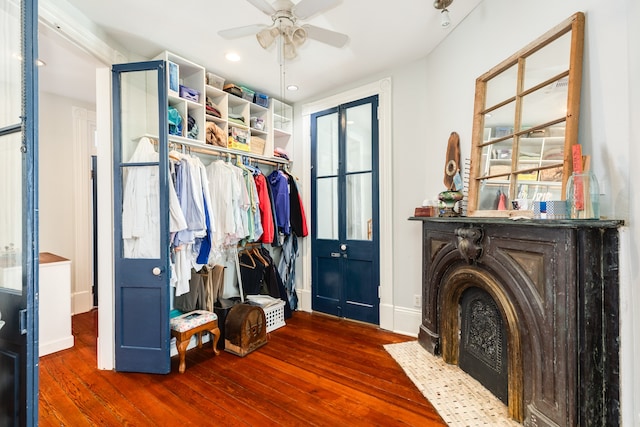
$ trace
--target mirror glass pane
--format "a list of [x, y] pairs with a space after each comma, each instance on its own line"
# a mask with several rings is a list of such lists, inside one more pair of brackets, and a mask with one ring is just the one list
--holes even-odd
[[522, 129], [526, 129], [530, 127], [557, 120], [566, 118], [567, 112], [567, 105], [568, 87], [565, 82], [557, 81], [541, 89], [535, 91], [527, 95], [522, 98], [522, 108], [521, 117]]
[[0, 4], [0, 42], [2, 54], [0, 58], [0, 128], [21, 123], [22, 95], [22, 72], [21, 27], [20, 16], [21, 1], [5, 1]]
[[338, 240], [338, 192], [337, 177], [328, 177], [326, 178], [318, 178], [317, 180], [315, 208], [317, 221], [316, 228], [316, 234], [318, 239], [323, 239]]
[[509, 189], [509, 176], [502, 176], [504, 177], [484, 179], [480, 180], [478, 188], [478, 209], [485, 210], [498, 210], [503, 205], [508, 209], [509, 199], [508, 195]]
[[527, 90], [555, 77], [569, 70], [570, 64], [571, 31], [562, 36], [526, 58], [525, 65], [523, 88]]
[[516, 64], [487, 81], [486, 94], [485, 108], [489, 108], [515, 96], [517, 89], [517, 72], [518, 68]]
[[488, 176], [505, 175], [509, 174], [511, 170], [512, 156], [513, 138], [505, 140], [483, 147], [482, 157], [484, 160], [484, 168], [482, 174], [479, 176]]
[[369, 103], [346, 109], [346, 173], [352, 172], [367, 171], [372, 170], [372, 153], [371, 142], [372, 138], [371, 107]]
[[333, 113], [323, 116], [317, 118], [317, 148], [316, 152], [317, 160], [317, 170], [316, 172], [318, 177], [324, 176], [337, 175], [338, 171], [339, 147], [339, 133], [338, 113]]
[[372, 178], [371, 172], [366, 173], [347, 175], [347, 239], [352, 240], [372, 240]]
[[484, 129], [490, 128], [491, 141], [493, 140], [511, 135], [514, 131], [515, 111], [515, 100], [489, 113], [485, 114], [484, 119]]
[[17, 132], [0, 137], [0, 155], [3, 160], [3, 165], [0, 169], [0, 210], [0, 288], [9, 289], [18, 293], [22, 293], [22, 253], [23, 249], [22, 238], [22, 181], [22, 154], [21, 150], [22, 140], [22, 132]]
[[[131, 258], [155, 259], [160, 257], [160, 233], [159, 156], [154, 146], [146, 135], [158, 135], [159, 129], [158, 107], [159, 103], [157, 70], [128, 72], [121, 74], [121, 138], [123, 163], [134, 163], [143, 165], [133, 165], [122, 168], [122, 204], [123, 208], [122, 221], [123, 258]], [[146, 167], [144, 163], [154, 163]]]

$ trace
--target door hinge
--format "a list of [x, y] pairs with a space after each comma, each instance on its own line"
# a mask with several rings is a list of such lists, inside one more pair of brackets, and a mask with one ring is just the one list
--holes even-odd
[[19, 311], [19, 326], [21, 335], [23, 335], [27, 334], [27, 309], [23, 309]]

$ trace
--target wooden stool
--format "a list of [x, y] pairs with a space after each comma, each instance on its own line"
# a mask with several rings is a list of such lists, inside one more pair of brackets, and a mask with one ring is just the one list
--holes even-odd
[[186, 313], [171, 319], [170, 320], [171, 335], [176, 338], [176, 346], [179, 356], [179, 372], [184, 373], [186, 366], [185, 356], [187, 348], [193, 335], [197, 334], [197, 343], [199, 349], [202, 345], [201, 333], [207, 331], [212, 335], [213, 349], [215, 355], [219, 354], [217, 347], [217, 343], [220, 336], [220, 331], [218, 325], [218, 319], [215, 313], [203, 310], [198, 310]]

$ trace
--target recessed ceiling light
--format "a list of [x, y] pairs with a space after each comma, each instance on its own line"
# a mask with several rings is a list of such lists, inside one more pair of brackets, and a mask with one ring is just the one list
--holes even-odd
[[225, 55], [225, 57], [226, 59], [232, 62], [236, 62], [240, 61], [241, 58], [240, 55], [234, 52], [230, 52]]
[[291, 84], [293, 85], [287, 85], [287, 90], [292, 91], [296, 91], [300, 88], [296, 85]]

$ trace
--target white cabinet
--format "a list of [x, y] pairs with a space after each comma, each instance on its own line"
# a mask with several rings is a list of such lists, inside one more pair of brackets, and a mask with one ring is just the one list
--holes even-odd
[[74, 338], [72, 334], [71, 321], [71, 261], [67, 259], [51, 253], [40, 253], [39, 276], [39, 354], [42, 356], [74, 346]]

